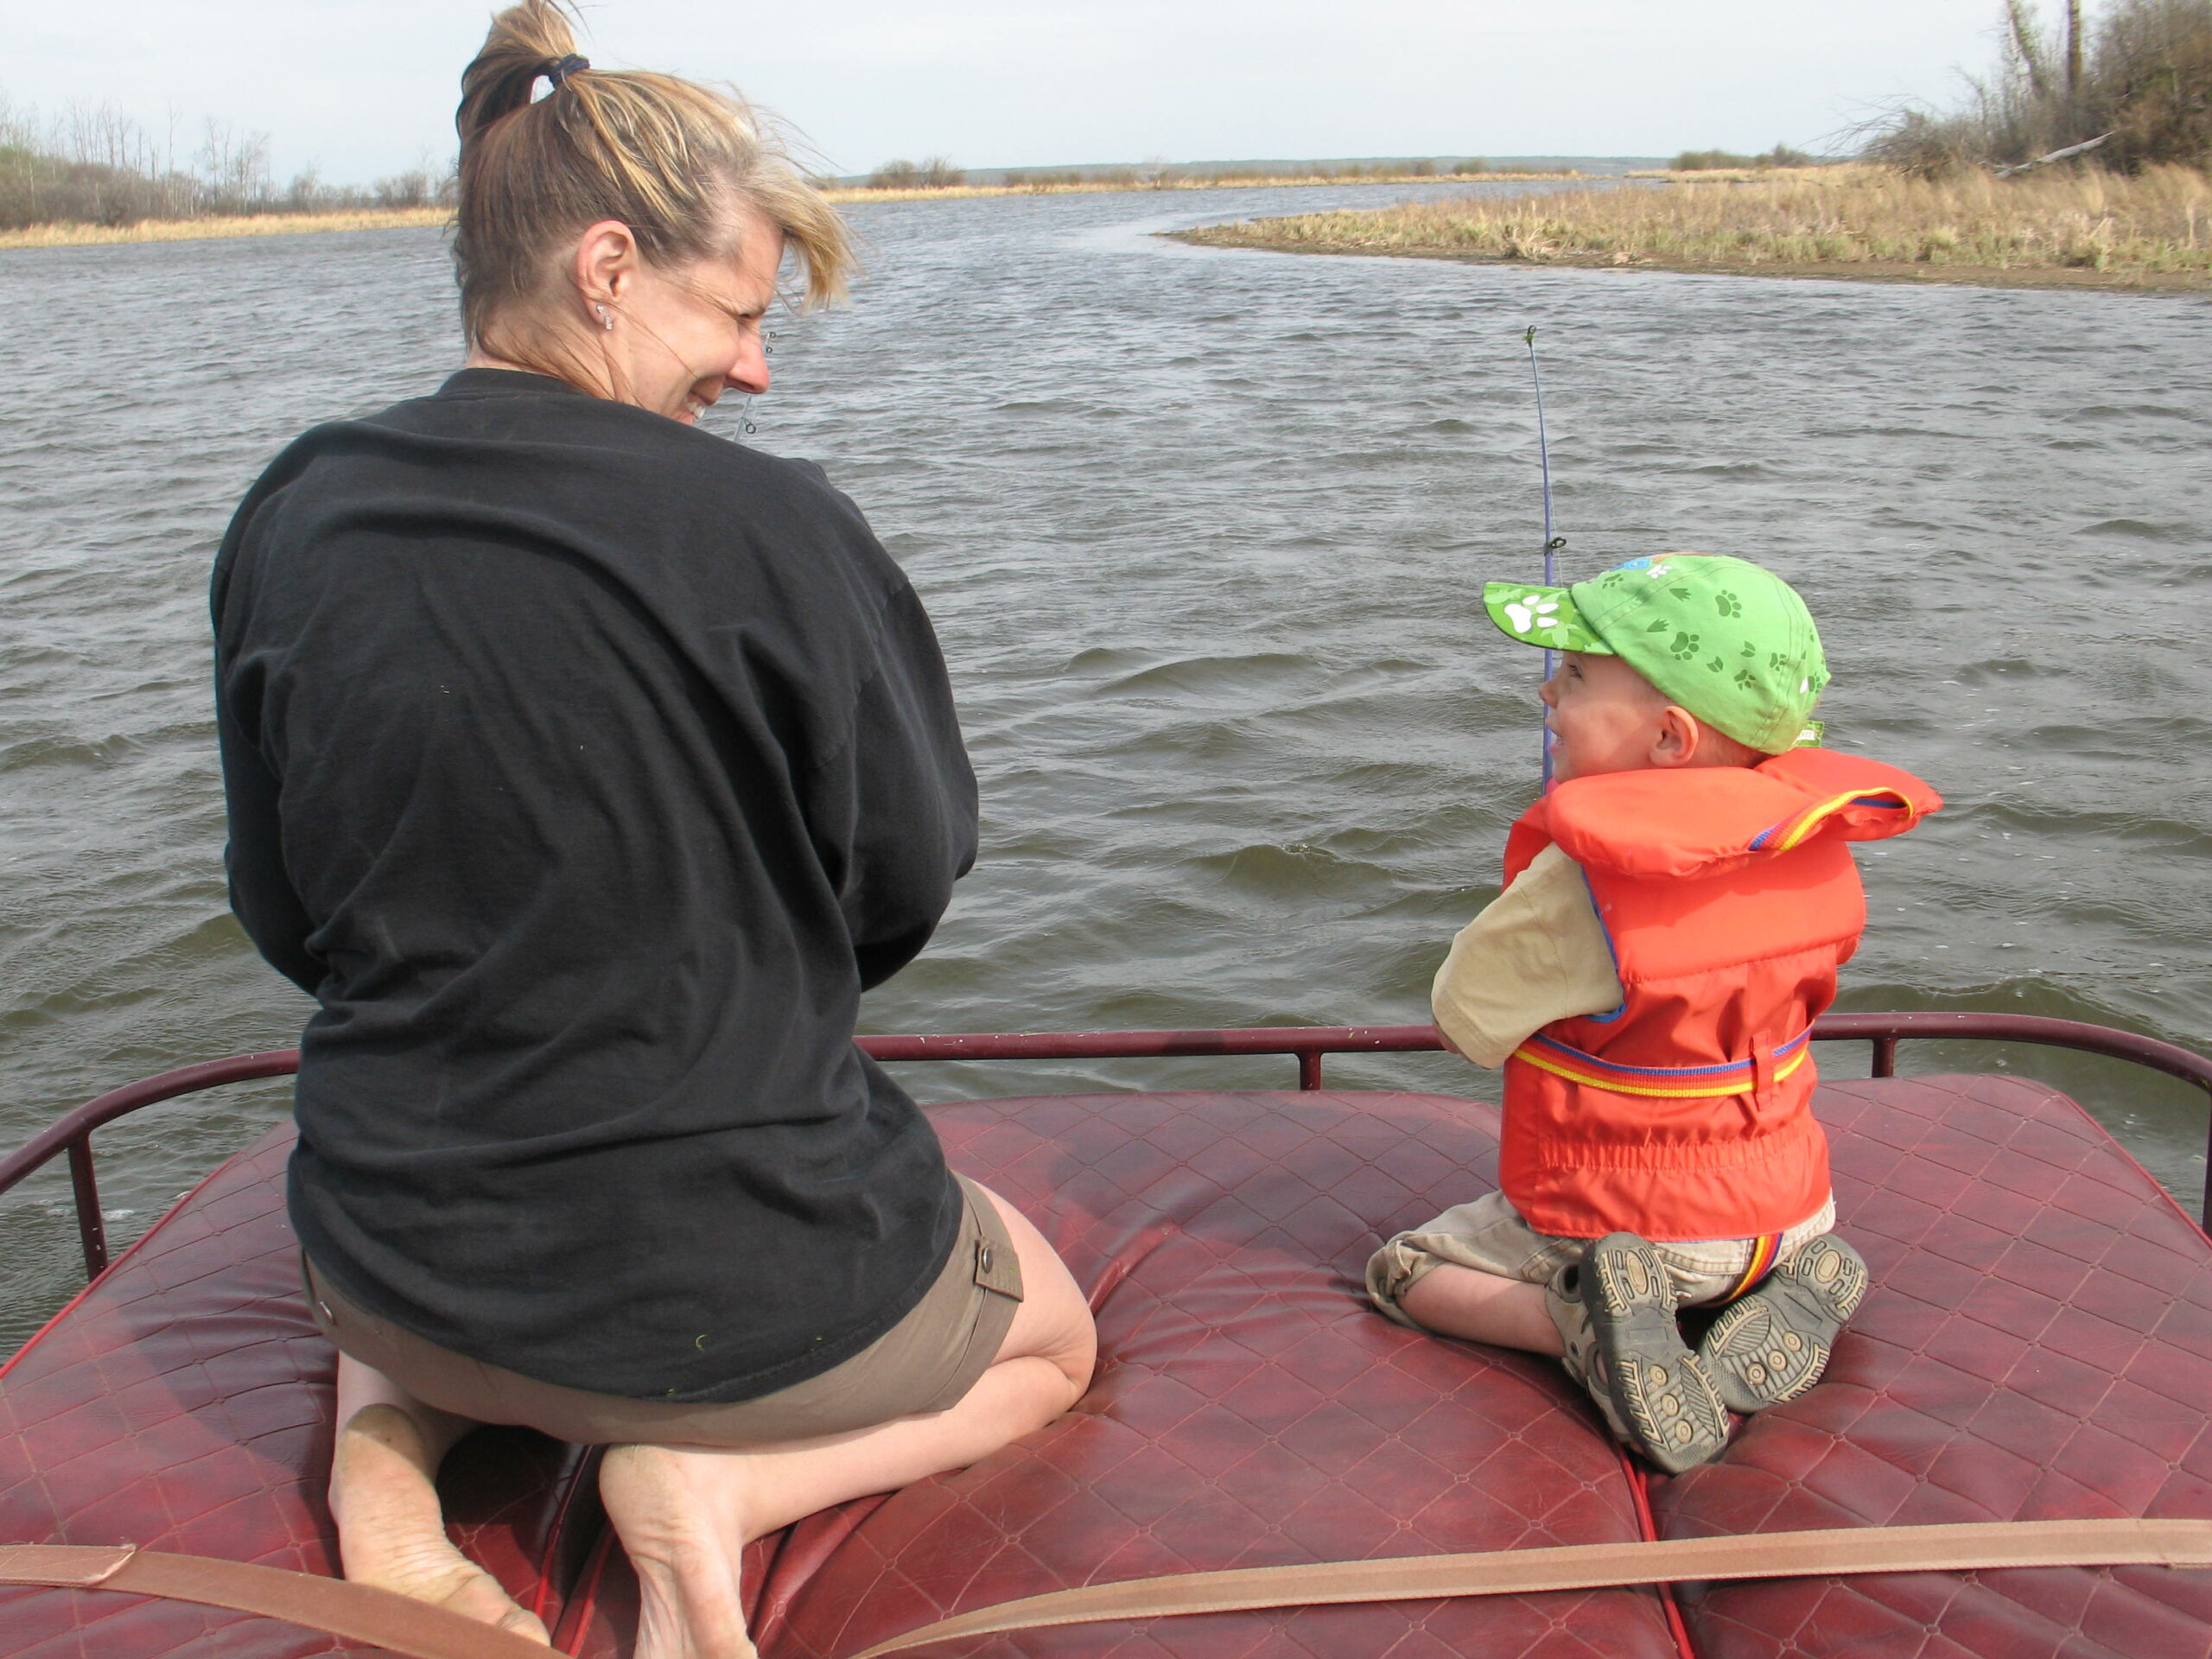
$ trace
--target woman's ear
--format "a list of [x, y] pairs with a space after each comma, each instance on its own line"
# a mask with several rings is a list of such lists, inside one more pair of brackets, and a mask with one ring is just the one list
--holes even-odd
[[1704, 734], [1700, 721], [1678, 705], [1668, 704], [1657, 713], [1649, 754], [1649, 764], [1654, 767], [1675, 767], [1694, 764]]
[[639, 260], [636, 239], [629, 226], [611, 219], [593, 225], [581, 235], [574, 255], [572, 276], [585, 305], [620, 303], [634, 276]]

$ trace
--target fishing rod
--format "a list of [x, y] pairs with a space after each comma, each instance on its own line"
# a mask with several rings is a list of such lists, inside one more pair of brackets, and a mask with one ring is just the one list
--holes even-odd
[[[1548, 588], [1557, 587], [1556, 551], [1566, 545], [1566, 537], [1554, 534], [1553, 493], [1549, 470], [1548, 441], [1541, 376], [1535, 347], [1536, 328], [1532, 323], [1523, 334], [1531, 372], [1537, 420], [1541, 486], [1543, 531], [1543, 585]], [[1552, 782], [1554, 766], [1548, 729], [1541, 739], [1541, 775], [1545, 785]], [[1555, 669], [1555, 653], [1549, 646], [1543, 649], [1543, 674], [1548, 682]]]

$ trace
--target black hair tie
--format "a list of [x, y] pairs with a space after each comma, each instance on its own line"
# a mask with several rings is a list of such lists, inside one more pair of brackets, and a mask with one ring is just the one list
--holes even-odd
[[553, 92], [558, 92], [570, 76], [591, 67], [588, 59], [577, 54], [570, 54], [562, 58], [543, 72]]

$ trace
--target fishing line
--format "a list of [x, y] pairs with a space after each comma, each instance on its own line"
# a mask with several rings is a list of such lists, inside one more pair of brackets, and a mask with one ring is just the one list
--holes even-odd
[[[1566, 537], [1554, 534], [1553, 493], [1549, 470], [1548, 440], [1541, 377], [1535, 347], [1536, 327], [1529, 324], [1524, 334], [1534, 387], [1538, 433], [1541, 487], [1543, 531], [1543, 586], [1557, 587], [1556, 551], [1566, 545]], [[1548, 728], [1541, 741], [1543, 781], [1548, 786], [1553, 779], [1553, 756]], [[1547, 646], [1542, 652], [1544, 677], [1548, 682], [1555, 670], [1555, 652]]]

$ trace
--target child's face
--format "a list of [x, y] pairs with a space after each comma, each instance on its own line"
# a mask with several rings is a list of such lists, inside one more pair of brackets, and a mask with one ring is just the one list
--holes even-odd
[[1618, 656], [1562, 652], [1555, 671], [1541, 686], [1540, 696], [1551, 710], [1544, 722], [1550, 734], [1554, 776], [1557, 780], [1677, 764], [1666, 758], [1669, 707], [1664, 696]]

